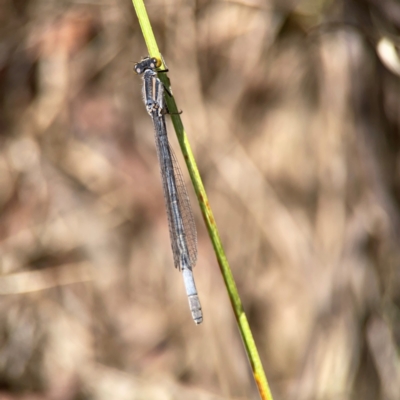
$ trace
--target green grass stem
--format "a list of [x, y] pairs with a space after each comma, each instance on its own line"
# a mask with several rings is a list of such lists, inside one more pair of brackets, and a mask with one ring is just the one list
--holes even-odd
[[[203, 216], [220, 268], [228, 293], [249, 360], [260, 395], [261, 399], [266, 400], [273, 400], [267, 380], [251, 330], [241, 302], [233, 276], [223, 248], [212, 211], [189, 142], [180, 117], [176, 103], [173, 97], [165, 95], [168, 108], [173, 124], [189, 173]], [[150, 57], [155, 57], [163, 62], [143, 1], [144, 0], [132, 0], [148, 50]], [[169, 90], [170, 88], [170, 83], [166, 73], [159, 73], [159, 78]], [[164, 69], [166, 65], [161, 65], [159, 69]]]

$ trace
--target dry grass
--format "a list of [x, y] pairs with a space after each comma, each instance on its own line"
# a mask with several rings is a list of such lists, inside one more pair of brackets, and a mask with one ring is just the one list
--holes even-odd
[[[383, 66], [375, 50], [382, 35], [395, 41], [399, 27], [398, 6], [395, 1], [321, 2], [206, 1], [188, 2], [150, 0], [146, 5], [170, 73], [170, 77], [224, 243], [275, 398], [293, 400], [400, 399], [400, 364], [398, 353], [400, 338], [400, 257], [399, 78]], [[191, 320], [180, 274], [173, 267], [151, 123], [141, 100], [141, 80], [134, 74], [132, 62], [147, 54], [130, 0], [87, 1], [5, 0], [0, 11], [0, 255], [0, 399], [16, 399], [244, 399], [258, 398], [216, 262], [191, 188], [199, 235], [199, 261], [195, 272], [204, 311], [205, 322], [197, 328]]]

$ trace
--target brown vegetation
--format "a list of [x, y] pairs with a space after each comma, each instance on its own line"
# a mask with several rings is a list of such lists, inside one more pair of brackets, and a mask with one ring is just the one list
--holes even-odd
[[[400, 7], [394, 0], [314, 1], [147, 1], [147, 7], [185, 124], [275, 399], [302, 400], [398, 400], [400, 396], [400, 364], [398, 354], [400, 338], [400, 253], [399, 62], [396, 49], [400, 24]], [[130, 0], [4, 0], [0, 12], [0, 399], [245, 399], [258, 398], [223, 283], [192, 189], [188, 185], [199, 233], [199, 257], [195, 274], [204, 312], [204, 323], [197, 328], [190, 317], [181, 276], [173, 266], [151, 123], [141, 99], [141, 79], [134, 74], [132, 64], [147, 53]], [[171, 144], [180, 153], [170, 125]]]

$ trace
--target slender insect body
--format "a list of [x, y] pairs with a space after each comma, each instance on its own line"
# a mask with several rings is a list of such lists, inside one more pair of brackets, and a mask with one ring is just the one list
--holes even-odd
[[156, 58], [145, 58], [133, 67], [138, 74], [143, 74], [143, 97], [147, 111], [151, 117], [154, 125], [156, 146], [163, 186], [165, 204], [167, 213], [171, 245], [175, 267], [182, 271], [186, 290], [193, 319], [197, 325], [203, 321], [201, 306], [194, 280], [192, 269], [196, 265], [197, 255], [197, 232], [188, 196], [180, 169], [172, 149], [169, 144], [164, 114], [166, 106], [164, 98], [165, 88], [154, 70], [158, 65]]

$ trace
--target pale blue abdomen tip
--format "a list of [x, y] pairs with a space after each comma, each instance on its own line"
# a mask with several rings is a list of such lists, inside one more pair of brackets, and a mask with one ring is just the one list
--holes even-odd
[[201, 306], [198, 295], [191, 295], [193, 296], [188, 296], [189, 306], [189, 307], [191, 311], [192, 317], [194, 321], [197, 325], [203, 322], [203, 316]]

